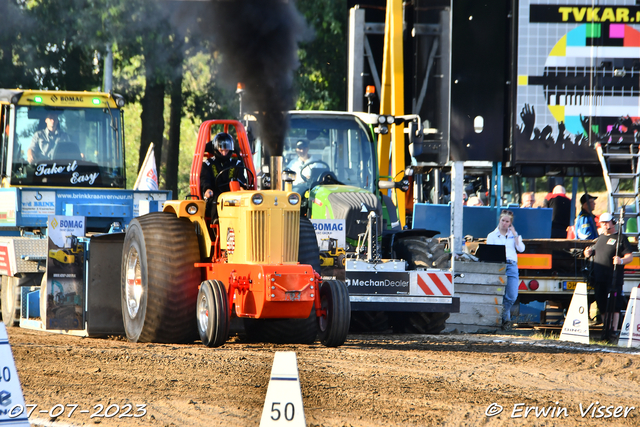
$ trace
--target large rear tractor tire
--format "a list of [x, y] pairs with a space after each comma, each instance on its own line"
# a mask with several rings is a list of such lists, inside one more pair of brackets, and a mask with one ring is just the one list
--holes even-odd
[[[444, 253], [444, 245], [421, 237], [409, 237], [400, 240], [395, 246], [396, 258], [403, 259], [407, 262], [409, 271], [421, 268], [434, 268], [438, 262], [442, 263], [444, 258], [448, 256]], [[429, 312], [397, 312], [395, 313], [389, 313], [390, 323], [395, 332], [405, 333], [438, 334], [444, 330], [446, 321], [449, 317], [449, 313]]]
[[388, 313], [383, 311], [352, 311], [351, 315], [350, 332], [355, 334], [364, 333], [386, 333], [390, 332]]
[[[248, 340], [258, 342], [268, 342], [290, 344], [310, 344], [314, 342], [318, 333], [317, 326], [317, 320], [315, 309], [312, 308], [309, 318], [303, 319], [244, 319], [245, 330]], [[306, 218], [300, 218], [300, 228], [298, 258], [299, 263], [311, 265], [316, 273], [320, 273], [320, 256], [315, 231], [311, 222]]]
[[132, 220], [127, 229], [123, 250], [121, 282], [121, 299], [125, 332], [128, 340], [134, 342], [150, 342], [175, 343], [192, 342], [197, 336], [196, 313], [196, 304], [201, 273], [193, 264], [200, 261], [199, 245], [193, 223], [187, 219], [177, 217], [172, 213], [154, 212]]
[[224, 344], [229, 336], [230, 318], [230, 314], [227, 291], [223, 283], [214, 279], [213, 281], [206, 281], [202, 283], [198, 294], [197, 311], [197, 317], [198, 331], [202, 342], [205, 346], [212, 347], [218, 347]]
[[414, 312], [396, 312], [389, 314], [391, 327], [393, 328], [394, 332], [398, 332], [416, 334], [437, 334], [444, 330], [446, 325], [446, 321], [449, 317], [449, 313]]
[[18, 326], [20, 320], [21, 298], [21, 287], [38, 286], [43, 276], [42, 272], [41, 273], [29, 274], [23, 277], [2, 276], [1, 291], [1, 300], [2, 320], [6, 327]]
[[318, 336], [322, 344], [328, 347], [336, 347], [341, 345], [345, 342], [349, 329], [351, 313], [350, 301], [347, 287], [344, 282], [336, 280], [330, 280], [322, 283], [320, 290], [320, 302], [323, 313], [318, 319]]

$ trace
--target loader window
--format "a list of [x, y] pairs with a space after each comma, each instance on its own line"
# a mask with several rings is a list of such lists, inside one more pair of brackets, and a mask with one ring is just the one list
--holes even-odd
[[374, 191], [374, 163], [372, 151], [373, 141], [369, 138], [367, 129], [352, 116], [301, 116], [292, 116], [289, 132], [285, 141], [285, 149], [283, 154], [287, 163], [296, 157], [295, 147], [296, 141], [303, 138], [309, 141], [309, 153], [312, 157], [322, 161], [315, 164], [316, 168], [329, 168], [341, 183]]
[[[18, 106], [16, 110], [16, 117], [14, 151], [12, 170], [12, 184], [28, 185], [86, 187], [105, 187], [124, 188], [124, 161], [121, 138], [121, 116], [119, 110], [100, 108], [63, 108]], [[52, 132], [51, 127], [52, 116], [56, 116], [57, 124]]]
[[9, 105], [2, 105], [0, 109], [0, 124], [1, 128], [0, 145], [0, 176], [8, 176], [7, 167], [9, 163], [9, 134], [10, 130], [9, 125], [9, 119], [10, 109]]

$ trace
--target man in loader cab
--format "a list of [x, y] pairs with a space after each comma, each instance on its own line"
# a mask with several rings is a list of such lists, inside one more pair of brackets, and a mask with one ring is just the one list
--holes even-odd
[[244, 168], [242, 161], [238, 158], [233, 158], [234, 144], [232, 136], [224, 132], [217, 133], [213, 140], [207, 143], [205, 149], [212, 157], [204, 160], [200, 176], [200, 187], [203, 198], [206, 202], [206, 209], [205, 216], [210, 217], [218, 216], [215, 208], [215, 204], [219, 195], [230, 190], [229, 183], [232, 179], [237, 179], [243, 187], [246, 185], [244, 181], [242, 172]]
[[27, 151], [27, 156], [28, 162], [32, 164], [41, 161], [51, 159], [57, 144], [63, 142], [69, 142], [69, 138], [67, 134], [60, 129], [59, 122], [59, 113], [55, 111], [47, 111], [44, 121], [47, 126], [43, 129], [35, 132], [32, 138], [31, 144]]

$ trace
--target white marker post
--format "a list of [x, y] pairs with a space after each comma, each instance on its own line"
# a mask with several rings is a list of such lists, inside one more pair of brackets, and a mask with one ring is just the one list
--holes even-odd
[[586, 283], [580, 281], [576, 286], [564, 324], [560, 335], [559, 340], [576, 342], [585, 344], [589, 344], [588, 304]]
[[622, 329], [619, 337], [618, 346], [625, 347], [640, 347], [640, 307], [638, 307], [638, 287], [631, 288], [632, 289], [629, 301], [624, 318]]
[[27, 410], [14, 360], [8, 339], [8, 335], [4, 323], [0, 322], [0, 426], [20, 426], [29, 427], [30, 425], [27, 415]]
[[260, 427], [275, 426], [285, 426], [289, 427], [306, 426], [296, 356], [296, 352], [287, 352], [277, 351], [275, 355], [261, 420]]

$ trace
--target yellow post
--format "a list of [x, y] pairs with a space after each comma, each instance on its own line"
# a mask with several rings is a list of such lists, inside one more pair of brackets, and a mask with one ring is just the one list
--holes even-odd
[[[402, 0], [387, 0], [385, 27], [384, 49], [381, 88], [380, 114], [390, 114], [396, 116], [404, 115], [404, 79], [403, 56], [403, 19]], [[386, 135], [379, 135], [378, 146], [379, 171], [382, 176], [388, 174], [395, 178], [405, 167], [404, 147], [405, 143], [403, 123], [398, 125], [392, 125], [390, 133]], [[400, 223], [404, 228], [405, 222], [405, 195], [396, 189], [392, 196], [399, 212]]]

